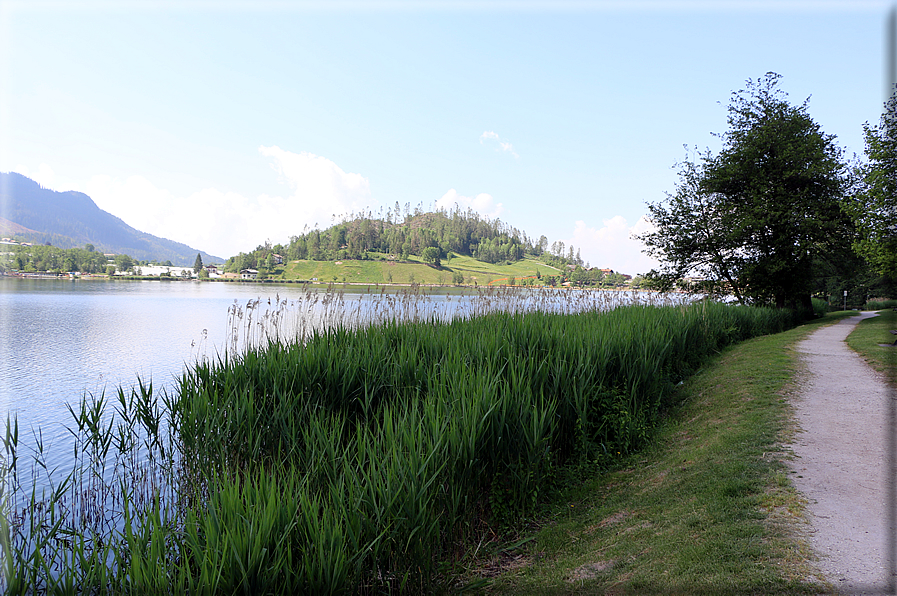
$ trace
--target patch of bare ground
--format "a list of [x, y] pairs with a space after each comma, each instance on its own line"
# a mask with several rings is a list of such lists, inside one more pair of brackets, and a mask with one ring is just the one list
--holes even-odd
[[611, 569], [616, 562], [615, 560], [605, 560], [586, 564], [576, 568], [571, 571], [567, 581], [571, 583], [584, 580], [590, 580], [597, 579], [602, 573]]
[[495, 555], [484, 561], [474, 569], [472, 571], [472, 575], [482, 578], [494, 578], [518, 571], [527, 567], [543, 557], [540, 553], [526, 555], [517, 553], [503, 552]]
[[599, 528], [604, 528], [610, 526], [618, 525], [630, 517], [630, 512], [623, 510], [625, 511], [620, 511], [613, 514], [600, 521], [598, 525]]

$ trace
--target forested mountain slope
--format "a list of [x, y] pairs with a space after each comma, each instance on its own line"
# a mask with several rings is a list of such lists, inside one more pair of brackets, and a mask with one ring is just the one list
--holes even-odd
[[176, 265], [192, 265], [198, 252], [205, 263], [224, 262], [223, 258], [214, 256], [185, 244], [152, 235], [133, 228], [117, 217], [99, 208], [89, 196], [75, 191], [59, 192], [43, 188], [36, 182], [18, 173], [0, 173], [0, 215], [5, 221], [0, 227], [5, 235], [10, 235], [21, 241], [43, 244], [48, 243], [61, 248], [72, 248], [92, 244], [99, 251], [109, 253], [123, 253], [140, 260], [169, 261]]

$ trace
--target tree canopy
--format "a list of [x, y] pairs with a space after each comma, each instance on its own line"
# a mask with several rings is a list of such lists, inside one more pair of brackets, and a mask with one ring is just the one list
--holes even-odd
[[440, 249], [434, 246], [430, 246], [423, 249], [421, 255], [425, 262], [434, 264], [437, 269], [441, 267], [441, 258]]
[[886, 103], [879, 127], [870, 126], [868, 122], [864, 125], [865, 155], [869, 161], [858, 168], [859, 180], [859, 189], [848, 204], [848, 208], [856, 223], [859, 234], [854, 246], [858, 253], [866, 259], [877, 273], [893, 280], [897, 280], [897, 93]]
[[707, 151], [681, 163], [678, 187], [664, 202], [647, 204], [654, 229], [640, 236], [647, 246], [646, 252], [662, 261], [661, 268], [647, 274], [656, 288], [670, 289], [687, 276], [699, 278], [701, 289], [718, 294], [732, 294], [741, 303], [773, 304], [779, 307], [809, 307], [815, 269], [851, 245], [852, 224], [840, 206], [847, 187], [847, 168], [833, 135], [826, 135], [807, 112], [807, 101], [798, 107], [788, 103], [785, 93], [778, 88], [779, 74], [769, 73], [757, 81], [748, 80], [745, 89], [733, 93], [728, 109], [728, 130], [720, 136], [724, 144], [717, 156]]
[[[572, 245], [567, 256], [564, 252], [564, 242], [555, 243], [551, 252], [547, 252], [548, 240], [544, 235], [536, 242], [525, 233], [499, 220], [486, 218], [469, 209], [463, 212], [458, 206], [451, 210], [440, 209], [433, 212], [424, 212], [418, 208], [412, 213], [407, 204], [404, 218], [400, 216], [400, 207], [396, 205], [395, 211], [390, 210], [385, 217], [373, 217], [371, 213], [346, 216], [342, 221], [326, 229], [306, 229], [301, 236], [292, 236], [288, 245], [261, 245], [249, 253], [241, 253], [228, 259], [224, 269], [231, 271], [262, 266], [269, 254], [275, 252], [290, 260], [343, 260], [379, 258], [371, 255], [389, 255], [396, 260], [407, 260], [410, 255], [423, 256], [430, 247], [438, 252], [440, 261], [428, 260], [440, 268], [442, 256], [451, 254], [466, 255], [491, 264], [518, 261], [528, 256], [540, 258], [550, 265], [561, 269], [568, 264], [583, 265], [578, 252], [574, 258]], [[428, 253], [432, 258], [434, 253], [431, 249]]]

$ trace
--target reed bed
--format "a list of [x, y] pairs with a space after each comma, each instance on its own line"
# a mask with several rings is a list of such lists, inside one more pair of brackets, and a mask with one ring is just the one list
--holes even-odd
[[[468, 548], [532, 512], [561, 466], [605, 467], [648, 442], [675, 385], [692, 373], [709, 354], [749, 337], [781, 331], [793, 324], [789, 312], [704, 302], [675, 306], [633, 304], [605, 311], [588, 295], [580, 312], [532, 294], [506, 299], [485, 295], [503, 306], [470, 305], [445, 314], [399, 295], [333, 325], [341, 298], [331, 294], [327, 302], [259, 303], [231, 309], [231, 351], [189, 367], [173, 393], [158, 399], [149, 385], [119, 395], [115, 416], [101, 424], [104, 403], [86, 400], [76, 413], [80, 470], [46, 493], [23, 499], [29, 485], [18, 480], [15, 424], [7, 428], [8, 503], [16, 503], [2, 520], [3, 575], [7, 592], [112, 593], [422, 593], [438, 587]], [[107, 464], [121, 469], [112, 482], [100, 482]]]
[[862, 306], [861, 310], [881, 310], [891, 308], [897, 308], [897, 300], [884, 298], [871, 298]]
[[349, 329], [395, 321], [413, 322], [435, 319], [446, 322], [455, 319], [473, 318], [496, 312], [517, 313], [538, 312], [562, 314], [572, 314], [592, 311], [605, 312], [624, 305], [672, 306], [687, 303], [693, 299], [692, 295], [636, 291], [619, 291], [489, 286], [467, 289], [461, 294], [446, 293], [445, 297], [419, 285], [397, 290], [384, 287], [368, 286], [363, 293], [346, 291], [346, 286], [331, 285], [324, 291], [309, 287], [301, 296], [250, 299], [245, 302], [234, 301], [227, 313], [227, 351], [233, 355], [251, 348], [265, 347], [269, 342], [301, 342], [314, 332], [341, 325]]

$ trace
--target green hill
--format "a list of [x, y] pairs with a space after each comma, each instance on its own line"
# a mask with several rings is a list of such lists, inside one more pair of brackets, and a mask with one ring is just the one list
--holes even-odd
[[602, 271], [590, 268], [583, 261], [578, 250], [559, 241], [550, 245], [544, 235], [535, 240], [522, 231], [498, 220], [490, 220], [471, 210], [423, 212], [418, 209], [410, 213], [407, 206], [403, 215], [397, 209], [374, 217], [370, 213], [351, 216], [324, 230], [305, 230], [301, 236], [292, 236], [288, 244], [260, 245], [253, 251], [232, 256], [225, 264], [225, 271], [231, 274], [247, 270], [258, 270], [260, 279], [330, 283], [454, 285], [478, 286], [497, 285], [560, 285], [618, 287], [627, 284], [624, 276], [612, 272], [606, 279]]
[[[260, 245], [253, 251], [232, 256], [225, 265], [225, 270], [232, 273], [247, 269], [258, 269], [272, 274], [276, 263], [310, 262], [319, 264], [296, 268], [287, 267], [276, 274], [341, 281], [345, 275], [347, 283], [354, 275], [370, 280], [409, 284], [421, 262], [430, 265], [430, 270], [419, 270], [423, 278], [413, 280], [437, 283], [449, 273], [457, 278], [467, 270], [468, 281], [480, 284], [502, 278], [536, 276], [536, 259], [545, 267], [559, 274], [584, 265], [579, 252], [556, 241], [549, 249], [548, 240], [544, 235], [537, 240], [499, 220], [490, 220], [471, 210], [438, 210], [434, 212], [410, 211], [408, 205], [402, 214], [397, 203], [395, 211], [390, 210], [385, 214], [353, 214], [325, 230], [306, 228], [301, 236], [292, 236], [288, 244]], [[452, 257], [469, 257], [474, 260], [451, 263]], [[331, 268], [326, 262], [347, 264], [343, 269]], [[382, 265], [367, 266], [366, 261], [380, 261]], [[533, 261], [530, 265], [514, 266], [525, 261]]]
[[315, 281], [321, 283], [374, 284], [404, 285], [408, 284], [437, 285], [453, 285], [459, 273], [462, 277], [462, 285], [519, 285], [527, 284], [545, 285], [548, 276], [559, 276], [560, 270], [538, 260], [529, 258], [509, 264], [490, 264], [465, 256], [456, 256], [449, 260], [444, 260], [439, 268], [423, 262], [422, 258], [412, 255], [405, 261], [388, 260], [384, 254], [382, 259], [327, 261], [294, 260], [277, 267], [265, 277], [277, 281]]

